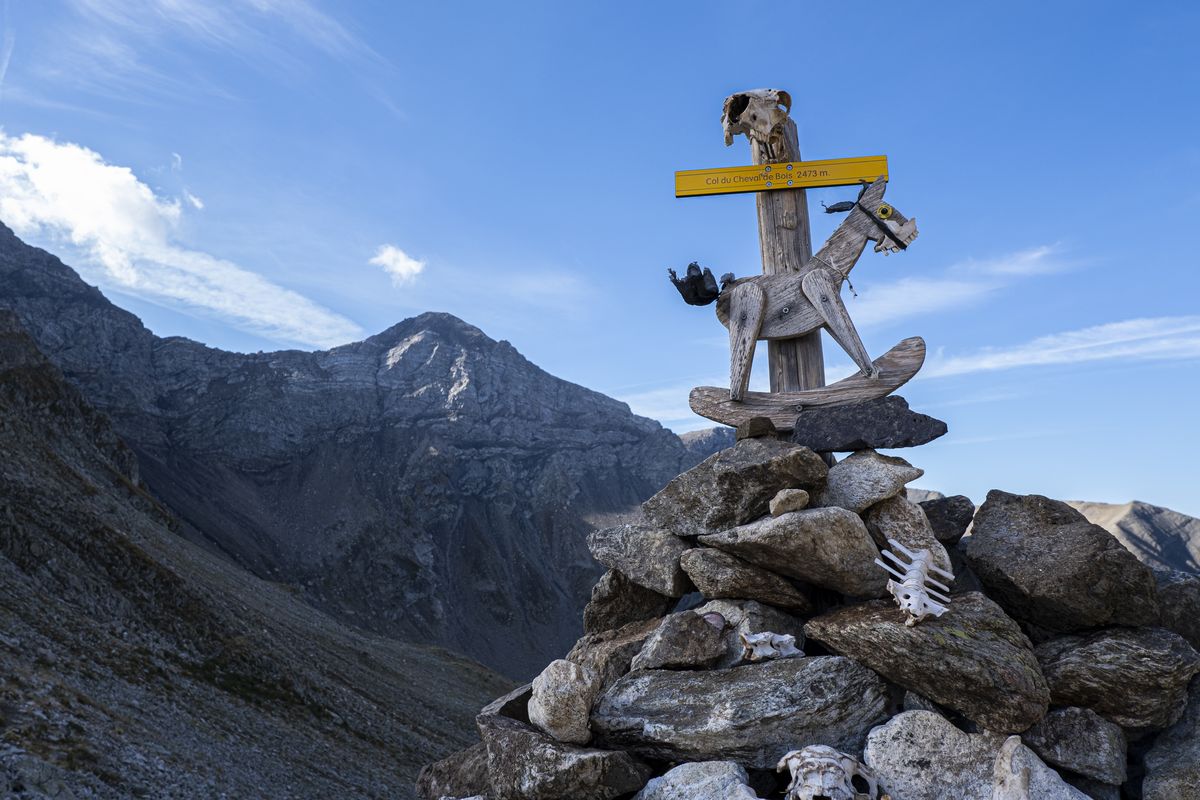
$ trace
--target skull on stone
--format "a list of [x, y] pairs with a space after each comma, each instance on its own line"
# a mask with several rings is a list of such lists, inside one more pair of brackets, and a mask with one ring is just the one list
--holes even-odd
[[802, 656], [803, 652], [796, 647], [795, 636], [788, 634], [777, 634], [769, 632], [763, 632], [755, 634], [742, 632], [739, 636], [743, 648], [742, 659], [753, 662]]
[[884, 800], [879, 796], [878, 780], [872, 771], [855, 758], [825, 745], [811, 745], [799, 750], [791, 751], [784, 755], [777, 765], [777, 771], [789, 770], [792, 779], [787, 788], [786, 800]]
[[757, 89], [730, 95], [725, 99], [722, 117], [725, 145], [731, 145], [736, 134], [743, 134], [764, 146], [769, 154], [774, 151], [773, 143], [782, 135], [781, 125], [788, 117], [792, 101], [787, 91], [775, 89]]

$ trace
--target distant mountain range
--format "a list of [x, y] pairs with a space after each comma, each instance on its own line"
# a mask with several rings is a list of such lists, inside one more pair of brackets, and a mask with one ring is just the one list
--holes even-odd
[[1092, 522], [1106, 529], [1122, 542], [1141, 561], [1152, 567], [1173, 569], [1200, 575], [1200, 520], [1172, 510], [1137, 501], [1120, 504], [1073, 501], [1069, 503]]
[[512, 684], [459, 655], [361, 633], [304, 604], [292, 589], [260, 579], [176, 535], [177, 518], [140, 484], [137, 459], [112, 428], [37, 350], [11, 312], [0, 311], [0, 637], [0, 797], [163, 797], [414, 797], [412, 784], [420, 765], [468, 743], [474, 715], [482, 704]]
[[38, 346], [95, 407], [107, 415], [138, 457], [141, 474], [152, 493], [180, 518], [179, 534], [270, 581], [286, 584], [311, 604], [371, 631], [453, 648], [513, 677], [525, 677], [566, 651], [579, 633], [578, 619], [599, 570], [583, 543], [591, 519], [627, 511], [730, 437], [693, 435], [689, 446], [656, 422], [633, 414], [625, 404], [548, 374], [525, 359], [511, 346], [448, 314], [426, 313], [362, 341], [320, 352], [232, 353], [178, 337], [159, 338], [50, 253], [27, 245], [0, 224], [0, 308], [12, 309]]

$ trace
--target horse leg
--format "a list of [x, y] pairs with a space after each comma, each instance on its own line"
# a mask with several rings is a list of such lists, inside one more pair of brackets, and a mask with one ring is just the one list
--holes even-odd
[[818, 268], [807, 273], [802, 280], [802, 291], [822, 318], [829, 333], [846, 352], [867, 377], [877, 377], [878, 371], [872, 363], [839, 294], [840, 283], [828, 269]]
[[763, 289], [753, 282], [745, 282], [734, 287], [730, 297], [728, 326], [730, 343], [730, 400], [743, 401], [749, 382], [754, 352], [764, 318], [766, 298]]

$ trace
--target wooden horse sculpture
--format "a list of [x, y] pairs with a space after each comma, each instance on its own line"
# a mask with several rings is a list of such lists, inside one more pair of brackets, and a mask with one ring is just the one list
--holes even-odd
[[[736, 425], [754, 416], [770, 416], [778, 429], [790, 429], [803, 406], [837, 404], [869, 400], [889, 394], [912, 377], [924, 362], [925, 348], [921, 337], [908, 338], [872, 363], [840, 297], [840, 290], [869, 240], [875, 242], [874, 250], [886, 254], [903, 250], [917, 237], [915, 218], [909, 219], [883, 200], [887, 181], [881, 178], [863, 188], [856, 202], [834, 205], [830, 211], [849, 211], [849, 215], [800, 271], [736, 279], [726, 275], [717, 297], [716, 315], [730, 332], [730, 383], [728, 391], [717, 387], [698, 387], [691, 392], [690, 405], [696, 413], [723, 424]], [[860, 373], [828, 386], [799, 392], [759, 393], [747, 391], [755, 346], [759, 340], [789, 339], [809, 333], [823, 327], [859, 367]], [[671, 277], [682, 293], [684, 282]]]

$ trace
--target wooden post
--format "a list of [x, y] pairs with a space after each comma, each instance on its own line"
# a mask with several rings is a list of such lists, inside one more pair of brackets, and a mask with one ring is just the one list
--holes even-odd
[[[787, 272], [805, 273], [812, 253], [807, 201], [805, 189], [793, 189], [785, 191], [757, 192], [756, 197], [762, 262], [765, 275]], [[767, 342], [771, 392], [797, 391], [822, 387], [825, 383], [822, 345], [819, 329], [794, 339]], [[767, 158], [765, 145], [750, 137], [753, 164], [780, 163], [801, 160], [795, 123], [788, 117], [781, 123], [782, 135], [776, 142], [774, 158]]]

